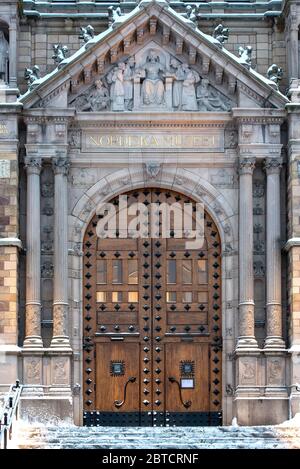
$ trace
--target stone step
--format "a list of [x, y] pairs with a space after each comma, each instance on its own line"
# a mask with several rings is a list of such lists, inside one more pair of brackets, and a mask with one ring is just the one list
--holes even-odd
[[48, 426], [21, 425], [14, 438], [11, 447], [38, 449], [46, 448], [57, 449], [67, 449], [71, 448], [86, 449], [139, 449], [216, 449], [223, 448], [234, 449], [247, 448], [251, 449], [264, 448], [276, 449], [295, 448], [300, 448], [300, 427], [224, 427], [167, 427], [163, 428], [157, 427], [128, 427], [124, 428], [106, 427]]

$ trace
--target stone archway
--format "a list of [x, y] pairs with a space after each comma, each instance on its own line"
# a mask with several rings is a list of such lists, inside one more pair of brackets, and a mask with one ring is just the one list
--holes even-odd
[[[204, 212], [204, 242], [199, 240], [197, 247], [192, 247], [185, 233], [178, 233], [178, 226], [182, 224], [185, 205], [198, 209], [192, 199], [170, 190], [144, 188], [125, 194], [128, 206], [139, 211], [145, 221], [140, 221], [140, 238], [130, 234], [130, 223], [135, 221], [136, 214], [131, 216], [127, 213], [129, 228], [126, 234], [116, 218], [116, 231], [110, 239], [101, 239], [98, 225], [102, 221], [96, 213], [87, 228], [83, 244], [83, 386], [84, 425], [121, 426], [162, 426], [166, 425], [187, 426], [221, 425], [222, 419], [222, 370], [221, 243], [217, 228], [209, 214]], [[170, 225], [167, 232], [161, 231], [167, 221], [159, 211], [167, 207], [177, 210], [177, 222], [167, 215]], [[111, 210], [119, 212], [119, 197], [111, 201]], [[155, 233], [149, 235], [148, 226], [155, 227]]]
[[[74, 325], [76, 329], [78, 338], [74, 342], [74, 352], [81, 356], [80, 338], [82, 331], [82, 301], [81, 290], [82, 274], [81, 250], [83, 235], [90, 220], [95, 212], [96, 204], [102, 201], [106, 201], [121, 192], [147, 186], [159, 186], [163, 188], [171, 188], [191, 197], [197, 201], [204, 201], [207, 211], [215, 221], [221, 238], [223, 251], [221, 261], [222, 265], [223, 331], [224, 342], [223, 353], [223, 383], [234, 382], [233, 362], [231, 357], [235, 341], [235, 321], [233, 305], [237, 302], [237, 282], [233, 283], [231, 273], [237, 263], [236, 241], [237, 237], [236, 229], [237, 225], [236, 214], [225, 198], [213, 186], [191, 171], [181, 169], [173, 170], [169, 168], [162, 168], [160, 176], [154, 181], [146, 177], [143, 166], [138, 166], [132, 169], [116, 171], [108, 177], [102, 179], [88, 190], [78, 201], [73, 209], [70, 218], [70, 236], [73, 248], [72, 267], [77, 271], [76, 278], [72, 278], [72, 291], [74, 291]], [[225, 394], [225, 384], [223, 384], [223, 407], [224, 411], [223, 422], [230, 422], [233, 416], [232, 403], [232, 396]], [[74, 419], [77, 424], [82, 424], [82, 415], [81, 410], [83, 406], [82, 396], [74, 396]], [[74, 382], [83, 383], [81, 361], [74, 361]], [[217, 210], [219, 205], [221, 211]]]

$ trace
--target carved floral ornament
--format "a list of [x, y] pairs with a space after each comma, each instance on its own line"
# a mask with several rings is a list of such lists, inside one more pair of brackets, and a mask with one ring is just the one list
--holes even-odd
[[197, 70], [187, 63], [180, 61], [155, 45], [140, 52], [124, 61], [114, 64], [106, 74], [98, 76], [93, 84], [89, 86], [81, 93], [71, 97], [68, 104], [82, 112], [95, 111], [113, 111], [118, 112], [148, 110], [200, 111], [204, 112], [211, 111], [229, 111], [233, 105], [232, 101], [211, 85], [206, 76], [201, 77]]

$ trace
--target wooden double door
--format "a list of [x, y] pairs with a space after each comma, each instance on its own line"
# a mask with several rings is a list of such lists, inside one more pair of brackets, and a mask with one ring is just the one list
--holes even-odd
[[[160, 214], [156, 220], [158, 230], [156, 238], [151, 238], [145, 229], [145, 237], [126, 236], [120, 232], [117, 218], [117, 238], [103, 239], [97, 236], [97, 228], [100, 217], [96, 215], [90, 222], [84, 239], [83, 334], [83, 382], [84, 424], [110, 426], [187, 426], [220, 425], [222, 417], [221, 353], [222, 348], [221, 327], [221, 283], [220, 238], [214, 222], [205, 212], [204, 227], [204, 241], [201, 247], [196, 249], [187, 249], [187, 239], [177, 237], [175, 220], [170, 216], [169, 238], [161, 237], [163, 221]], [[127, 194], [128, 206], [153, 207], [159, 209], [162, 204], [193, 204], [194, 213], [197, 205], [184, 196], [171, 191], [156, 189], [142, 189]], [[147, 210], [150, 218], [143, 222], [147, 229], [155, 213]], [[119, 199], [115, 198], [112, 202], [118, 215]]]

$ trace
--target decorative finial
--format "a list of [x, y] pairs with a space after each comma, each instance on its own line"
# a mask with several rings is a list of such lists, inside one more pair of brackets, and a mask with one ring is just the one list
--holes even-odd
[[38, 66], [37, 65], [33, 65], [35, 66], [31, 69], [29, 68], [25, 68], [24, 77], [26, 80], [27, 81], [28, 89], [31, 90], [33, 86], [32, 86], [35, 81], [41, 78], [40, 75], [40, 70]]
[[283, 69], [279, 67], [275, 64], [273, 64], [268, 68], [267, 73], [267, 78], [275, 83], [276, 87], [278, 88], [280, 80], [282, 79], [283, 75]]
[[53, 45], [54, 55], [51, 57], [58, 66], [63, 60], [67, 58], [67, 55], [69, 51], [67, 46], [59, 43], [60, 44], [55, 44]]
[[222, 24], [220, 24], [214, 29], [213, 36], [216, 40], [217, 40], [222, 44], [226, 41], [228, 40], [229, 32], [229, 28], [225, 28]]
[[251, 68], [251, 61], [252, 47], [248, 45], [245, 48], [241, 46], [239, 47], [238, 51], [240, 59], [239, 60], [242, 65], [249, 69]]
[[80, 31], [79, 39], [83, 39], [85, 43], [86, 43], [92, 39], [94, 38], [95, 34], [94, 28], [90, 24], [85, 27], [80, 27]]

